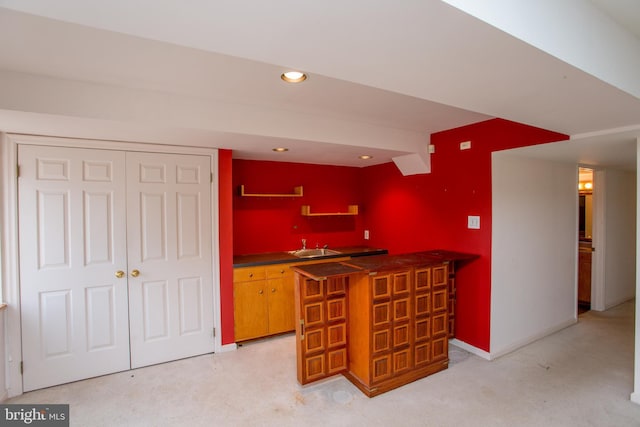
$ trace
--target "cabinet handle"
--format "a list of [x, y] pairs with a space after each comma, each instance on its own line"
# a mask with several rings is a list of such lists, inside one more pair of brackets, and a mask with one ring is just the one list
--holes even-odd
[[284, 270], [282, 268], [280, 271], [281, 274], [284, 274]]
[[275, 293], [276, 291], [275, 287], [274, 289], [273, 287], [271, 290], [272, 293]]
[[258, 293], [261, 295], [263, 294], [263, 290], [261, 288]]
[[130, 274], [131, 274], [132, 277], [138, 277], [140, 274], [139, 270], [135, 269], [133, 270], [132, 270]]
[[124, 271], [120, 270], [115, 273], [115, 277], [119, 279], [123, 277], [124, 277], [125, 274]]
[[252, 278], [253, 277], [253, 273], [250, 273], [249, 276], [249, 278]]

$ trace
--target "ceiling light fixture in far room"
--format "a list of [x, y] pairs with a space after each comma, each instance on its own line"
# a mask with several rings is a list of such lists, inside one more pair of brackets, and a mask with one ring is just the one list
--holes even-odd
[[359, 159], [366, 160], [368, 160], [373, 158], [373, 156], [369, 155], [361, 155], [360, 154]]
[[289, 83], [299, 83], [304, 81], [307, 79], [307, 75], [304, 73], [296, 71], [289, 71], [282, 74], [281, 77], [282, 80]]
[[273, 148], [272, 151], [282, 153], [282, 152], [286, 152], [290, 149], [282, 147], [276, 147], [278, 148]]

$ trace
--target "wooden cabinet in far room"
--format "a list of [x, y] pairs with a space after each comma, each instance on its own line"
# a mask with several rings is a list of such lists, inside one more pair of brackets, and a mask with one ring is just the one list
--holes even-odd
[[592, 256], [593, 249], [591, 242], [579, 242], [578, 263], [578, 305], [590, 310], [591, 300]]

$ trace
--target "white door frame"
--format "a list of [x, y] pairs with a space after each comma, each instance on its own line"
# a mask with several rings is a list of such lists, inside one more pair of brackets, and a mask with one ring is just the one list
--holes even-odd
[[[20, 366], [22, 358], [20, 315], [20, 294], [18, 244], [18, 234], [17, 149], [19, 144], [43, 145], [78, 148], [90, 148], [112, 150], [206, 155], [210, 157], [212, 175], [211, 196], [212, 264], [214, 323], [215, 330], [220, 331], [221, 321], [220, 292], [219, 237], [218, 155], [217, 149], [211, 148], [149, 144], [144, 143], [77, 139], [2, 133], [0, 137], [0, 188], [2, 204], [2, 234], [0, 244], [0, 276], [4, 300], [7, 304], [6, 316], [6, 382], [8, 398], [23, 394], [22, 379]], [[216, 333], [214, 339], [214, 352], [222, 352], [221, 333]]]
[[640, 136], [636, 140], [636, 287], [635, 310], [634, 359], [634, 386], [633, 391], [630, 396], [630, 400], [640, 406], [640, 267], [640, 179], [640, 153]]
[[592, 167], [590, 167], [593, 171], [593, 199], [592, 234], [593, 236], [592, 245], [595, 249], [592, 255], [593, 256], [592, 269], [591, 309], [597, 311], [603, 311], [607, 308], [605, 305], [605, 271], [606, 249], [605, 239], [606, 233], [606, 196], [605, 192], [606, 184], [606, 171]]

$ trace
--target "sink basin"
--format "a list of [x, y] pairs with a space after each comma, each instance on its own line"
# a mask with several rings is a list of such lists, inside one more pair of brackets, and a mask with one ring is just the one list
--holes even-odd
[[311, 258], [327, 256], [334, 255], [338, 255], [342, 253], [337, 251], [329, 249], [320, 248], [316, 249], [302, 249], [288, 252], [296, 257], [303, 258]]

